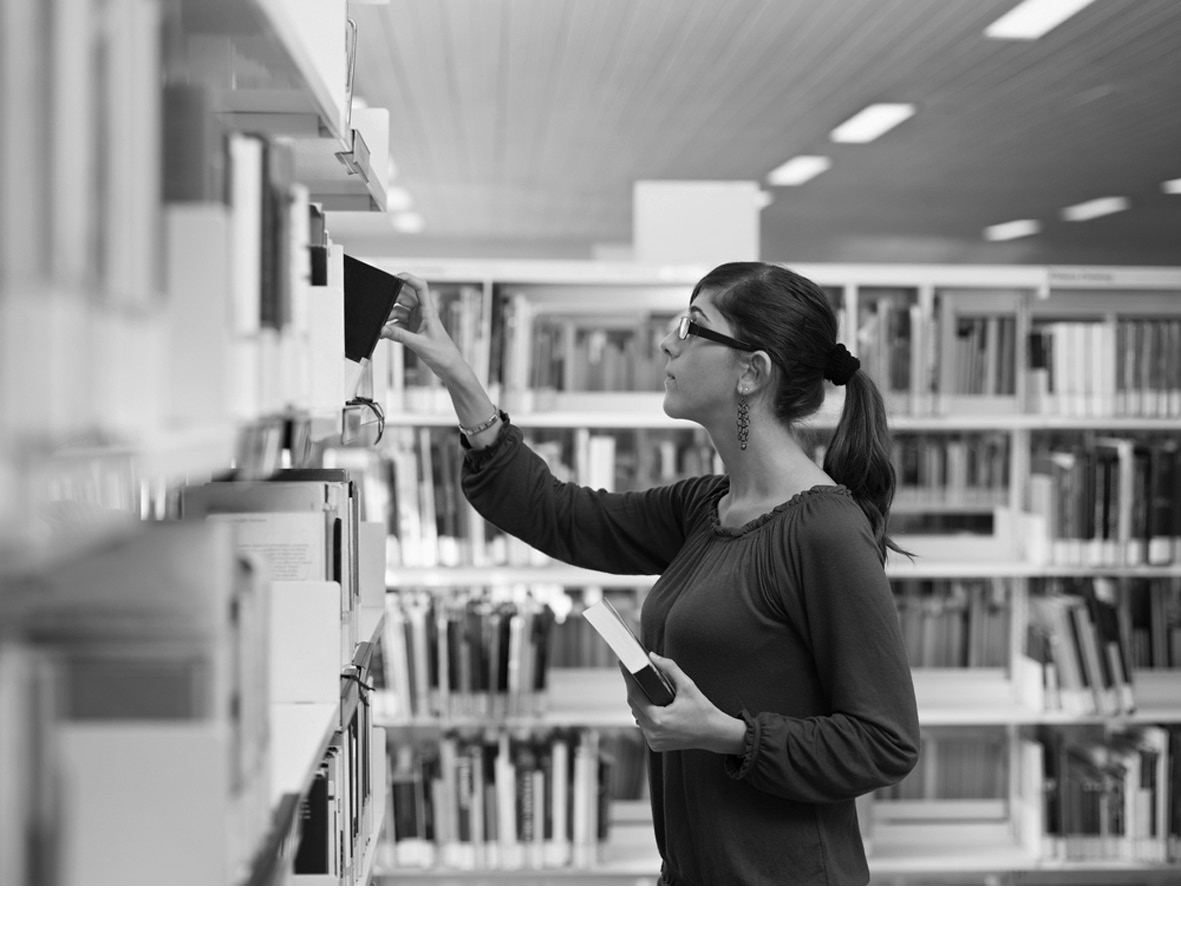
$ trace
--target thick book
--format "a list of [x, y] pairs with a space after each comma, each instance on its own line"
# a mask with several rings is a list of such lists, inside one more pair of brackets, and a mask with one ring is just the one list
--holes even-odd
[[[345, 254], [344, 259], [345, 342], [345, 357], [355, 362], [370, 359], [379, 341], [382, 328], [389, 319], [404, 284], [403, 280], [385, 271]], [[410, 322], [407, 328], [414, 330], [417, 326]]]
[[673, 702], [675, 691], [666, 678], [651, 661], [647, 650], [610, 603], [604, 599], [585, 608], [583, 615], [612, 649], [624, 667], [640, 686], [652, 703], [659, 706], [665, 706]]

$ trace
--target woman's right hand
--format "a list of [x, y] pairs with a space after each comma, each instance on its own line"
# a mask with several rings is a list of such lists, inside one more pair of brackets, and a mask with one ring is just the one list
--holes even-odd
[[[402, 272], [396, 275], [406, 283], [393, 314], [383, 327], [380, 336], [401, 343], [411, 350], [441, 379], [445, 380], [466, 366], [461, 352], [446, 331], [439, 317], [433, 296], [426, 281], [409, 273]], [[417, 309], [422, 314], [417, 332], [412, 332], [403, 325], [410, 321], [405, 312]]]

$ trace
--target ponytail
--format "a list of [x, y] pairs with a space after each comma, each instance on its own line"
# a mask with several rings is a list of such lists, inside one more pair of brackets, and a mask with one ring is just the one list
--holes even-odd
[[884, 565], [888, 549], [913, 559], [913, 554], [902, 549], [886, 534], [889, 513], [895, 490], [896, 482], [884, 401], [873, 380], [860, 369], [849, 377], [845, 385], [845, 399], [842, 413], [824, 457], [823, 469], [834, 481], [847, 487], [870, 522], [881, 560]]

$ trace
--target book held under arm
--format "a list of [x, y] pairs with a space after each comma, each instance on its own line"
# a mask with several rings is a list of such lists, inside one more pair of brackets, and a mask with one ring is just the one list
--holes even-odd
[[639, 685], [654, 705], [665, 706], [673, 701], [675, 691], [664, 675], [659, 671], [649, 658], [648, 651], [609, 602], [604, 599], [585, 608], [583, 615], [612, 649], [626, 670]]

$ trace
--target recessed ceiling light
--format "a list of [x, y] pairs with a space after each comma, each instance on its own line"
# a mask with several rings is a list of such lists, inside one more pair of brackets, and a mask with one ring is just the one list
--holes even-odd
[[425, 221], [421, 214], [411, 211], [395, 212], [389, 216], [391, 224], [395, 231], [406, 234], [416, 234], [422, 232], [425, 227]]
[[1166, 181], [1161, 184], [1162, 191], [1167, 194], [1181, 194], [1181, 178]]
[[986, 239], [992, 241], [998, 241], [1009, 240], [1037, 234], [1040, 230], [1040, 223], [1035, 220], [1015, 220], [986, 227], [983, 234]]
[[864, 143], [874, 140], [912, 116], [916, 110], [914, 105], [903, 103], [878, 103], [867, 107], [834, 129], [830, 134], [830, 139], [836, 142], [853, 143]]
[[1103, 197], [1064, 208], [1061, 212], [1061, 217], [1068, 221], [1083, 221], [1092, 219], [1126, 210], [1131, 206], [1128, 199], [1124, 197]]
[[1094, 0], [1024, 0], [987, 27], [984, 32], [985, 36], [997, 39], [1036, 40], [1090, 4]]
[[831, 158], [820, 156], [802, 155], [794, 157], [770, 172], [767, 177], [767, 181], [770, 185], [779, 186], [800, 185], [830, 168], [831, 164]]

